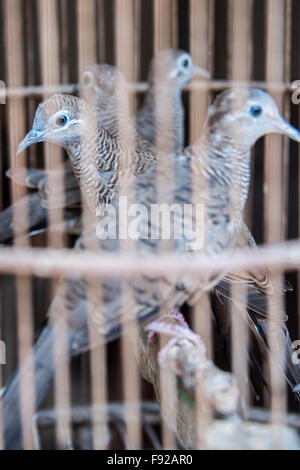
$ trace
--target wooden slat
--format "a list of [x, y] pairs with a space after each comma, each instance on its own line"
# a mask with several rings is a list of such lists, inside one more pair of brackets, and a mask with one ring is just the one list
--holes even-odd
[[[60, 358], [68, 355], [67, 316], [67, 310], [63, 308], [64, 304], [63, 297], [64, 293], [62, 293], [61, 309], [59, 315], [53, 314], [50, 319], [54, 329], [54, 344], [53, 351], [55, 371], [55, 404], [57, 416], [56, 429], [56, 437], [59, 448], [69, 448], [72, 442], [71, 431], [70, 406], [70, 380], [69, 361], [63, 362]], [[50, 86], [60, 83], [59, 31], [57, 2], [53, 0], [38, 0], [38, 8], [40, 47], [42, 75], [42, 81], [45, 86]], [[56, 145], [45, 143], [44, 147], [45, 155], [45, 167], [48, 174], [48, 183], [49, 192], [48, 197], [49, 205], [51, 208], [51, 202], [55, 197], [57, 193], [64, 194], [64, 179], [62, 153], [61, 149]], [[63, 226], [64, 215], [62, 209], [52, 209], [48, 211], [49, 230], [48, 231], [48, 245], [59, 249], [64, 247], [64, 233], [53, 228], [59, 226]], [[58, 176], [54, 179], [50, 177], [52, 170], [56, 171]], [[54, 291], [57, 284], [57, 281], [53, 285]], [[46, 94], [43, 99], [50, 98]], [[60, 326], [56, 328], [58, 321]]]
[[96, 0], [97, 2], [98, 25], [97, 32], [97, 39], [98, 55], [98, 59], [99, 63], [104, 63], [105, 61], [105, 50], [106, 46], [105, 37], [105, 0]]
[[[91, 385], [93, 428], [93, 445], [94, 449], [105, 449], [108, 441], [107, 412], [107, 394], [106, 347], [104, 339], [97, 330], [91, 316], [89, 316], [89, 327], [90, 345], [97, 345], [90, 350], [91, 374]], [[95, 63], [97, 59], [96, 28], [96, 5], [94, 1], [78, 0], [77, 7], [78, 29], [79, 67], [79, 79], [86, 68]], [[101, 277], [96, 280], [87, 282], [87, 298], [96, 311], [101, 311], [102, 304], [101, 293]], [[88, 208], [84, 196], [83, 199], [83, 228], [88, 229], [89, 225], [95, 223], [94, 216]], [[94, 251], [99, 249], [96, 239], [85, 239], [86, 248]], [[87, 158], [84, 151], [81, 159]], [[94, 292], [97, 292], [96, 298], [97, 306], [95, 302]], [[84, 136], [82, 142], [84, 149]], [[96, 159], [96, 155], [92, 158]]]
[[77, 0], [78, 36], [79, 58], [79, 76], [89, 66], [95, 63], [96, 59], [96, 13], [95, 2], [90, 0]]
[[252, 0], [230, 0], [229, 5], [228, 20], [229, 18], [228, 26], [229, 32], [228, 67], [229, 75], [232, 80], [250, 80], [251, 67], [252, 49], [251, 35], [252, 27], [251, 15], [252, 7]]
[[[34, 23], [35, 18], [34, 17], [35, 2], [31, 0], [27, 3], [25, 11], [26, 17], [26, 51], [27, 73], [27, 80], [26, 87], [36, 85], [35, 78], [36, 67], [35, 46], [36, 46], [34, 33], [36, 26]], [[29, 154], [29, 161], [31, 166], [35, 167], [41, 165], [40, 159], [38, 157], [38, 150], [36, 145], [32, 145], [26, 150]], [[28, 101], [28, 115], [30, 124], [33, 120], [36, 108], [36, 101], [34, 97], [30, 97]]]
[[68, 29], [69, 16], [68, 5], [68, 0], [61, 0], [59, 3], [59, 9], [58, 13], [60, 18], [60, 26], [61, 24], [60, 33], [60, 37], [61, 45], [60, 43], [61, 55], [61, 62], [60, 66], [61, 72], [61, 80], [64, 84], [69, 82], [69, 58]]
[[[230, 0], [229, 5], [229, 21], [228, 25], [229, 33], [229, 52], [228, 56], [229, 60], [228, 65], [231, 80], [239, 80], [250, 81], [250, 76], [252, 68], [251, 34], [252, 28], [252, 0]], [[248, 375], [248, 353], [249, 335], [247, 323], [247, 313], [246, 306], [247, 290], [246, 286], [235, 284], [231, 285], [232, 309], [232, 352], [233, 372], [237, 379], [246, 413], [249, 404]], [[233, 136], [235, 130], [233, 128]]]
[[[190, 20], [189, 22], [190, 34], [189, 40], [190, 44], [190, 52], [194, 63], [206, 69], [211, 70], [212, 58], [213, 16], [214, 6], [214, 2], [206, 0], [190, 0]], [[193, 308], [193, 330], [198, 333], [206, 346], [208, 353], [208, 357], [212, 358], [212, 335], [211, 326], [212, 316], [209, 294], [204, 292]], [[200, 135], [207, 114], [207, 110], [210, 99], [209, 90], [202, 90], [192, 89], [190, 95], [190, 143], [195, 142]], [[211, 418], [211, 410], [207, 398], [202, 389], [200, 383], [196, 389], [195, 397], [196, 403], [197, 434], [197, 447], [202, 449], [206, 448], [205, 437]], [[197, 203], [198, 198], [197, 193], [193, 195], [193, 200]], [[201, 186], [198, 184], [193, 184], [194, 189]], [[198, 179], [198, 175], [193, 177]]]
[[[14, 87], [6, 88], [6, 96], [11, 97], [42, 96], [40, 95], [59, 93], [75, 93], [78, 89], [78, 83], [63, 83], [55, 86], [45, 87], [40, 85], [23, 87]], [[194, 81], [184, 86], [183, 91], [189, 91], [198, 90], [214, 92], [219, 92], [229, 87], [229, 84], [227, 80], [212, 80], [208, 82], [203, 80]], [[268, 90], [272, 92], [277, 92], [289, 94], [293, 90], [291, 82], [285, 81], [260, 81], [252, 80], [246, 82], [249, 86]], [[145, 93], [148, 88], [147, 82], [135, 82], [133, 83], [129, 83], [130, 91], [137, 93]], [[242, 86], [246, 85], [244, 80], [230, 81], [230, 86]]]
[[[169, 160], [162, 156], [174, 153], [174, 142], [167, 137], [173, 135], [172, 112], [172, 102], [168, 92], [163, 96], [159, 91], [161, 86], [166, 89], [168, 77], [158, 75], [161, 70], [157, 70], [154, 80], [155, 84], [155, 101], [156, 113], [155, 120], [161, 124], [156, 127], [155, 144], [159, 158], [157, 169], [156, 184], [157, 182], [157, 201], [159, 204], [164, 202], [161, 196], [161, 188], [171, 192], [174, 184], [174, 170], [169, 163]], [[160, 50], [176, 48], [177, 44], [174, 31], [177, 31], [177, 8], [174, 6], [175, 0], [154, 0], [154, 45], [153, 43], [154, 54], [157, 54]], [[177, 386], [176, 379], [173, 372], [167, 368], [160, 368], [160, 384], [161, 406], [162, 416], [168, 417], [168, 422], [177, 423]], [[162, 440], [164, 449], [176, 449], [177, 445], [175, 432], [167, 425], [166, 420], [162, 419]], [[158, 247], [158, 251], [162, 253], [166, 250], [171, 250], [171, 240], [160, 240]], [[167, 339], [163, 336], [160, 337], [160, 350], [165, 346]], [[165, 314], [169, 312], [159, 312]]]
[[[190, 53], [195, 64], [204, 68], [211, 72], [212, 62], [212, 49], [213, 27], [213, 18], [214, 2], [210, 0], [190, 0], [190, 19], [189, 26], [190, 34], [189, 38], [190, 46]], [[190, 143], [192, 144], [200, 135], [204, 121], [206, 117], [208, 105], [210, 100], [209, 93], [209, 89], [199, 90], [195, 89], [197, 84], [193, 83], [193, 87], [190, 93]], [[208, 89], [211, 84], [207, 83]]]
[[[137, 349], [139, 331], [137, 323], [134, 318], [132, 321], [123, 323], [121, 343], [122, 367], [122, 376], [123, 394], [125, 406], [126, 420], [126, 447], [129, 449], [140, 449], [142, 445], [140, 404], [141, 393], [138, 363], [138, 347]], [[129, 81], [138, 80], [139, 48], [137, 40], [137, 36], [140, 26], [139, 18], [137, 13], [140, 11], [140, 0], [116, 0], [115, 5], [115, 30], [116, 34], [115, 43], [116, 47], [115, 54], [117, 67]], [[134, 202], [134, 189], [133, 185], [129, 185], [125, 188], [120, 187], [119, 197], [126, 196], [128, 207]], [[129, 302], [133, 294], [124, 283], [122, 286], [122, 303], [125, 311], [127, 301]], [[126, 141], [126, 144], [135, 146], [133, 135], [122, 135], [122, 123], [120, 122], [119, 138]], [[134, 248], [134, 244], [132, 240], [121, 240], [121, 250], [133, 252]], [[121, 101], [118, 105], [120, 111], [120, 115], [125, 116], [121, 109], [123, 104]], [[132, 113], [134, 110], [133, 100], [131, 100], [130, 108]], [[122, 160], [119, 165], [122, 172]], [[121, 83], [117, 86], [122, 86]]]
[[[34, 373], [33, 359], [31, 351], [33, 340], [33, 327], [30, 279], [18, 276], [16, 280], [16, 293], [18, 334], [17, 334], [19, 364], [26, 358], [27, 365], [25, 374], [21, 372], [20, 377], [20, 395], [21, 417], [23, 436], [23, 449], [33, 449], [34, 445], [31, 426], [35, 406]], [[5, 5], [5, 29], [7, 76], [7, 85], [15, 87], [24, 85], [24, 63], [22, 49], [23, 42], [22, 19], [22, 2], [18, 0], [6, 0]], [[16, 155], [18, 143], [23, 139], [25, 132], [25, 107], [23, 98], [13, 98], [8, 101], [9, 150], [10, 167], [17, 168], [24, 166], [24, 159], [17, 159]], [[25, 202], [23, 207], [18, 206], [13, 215], [13, 222], [15, 229], [15, 245], [25, 247], [29, 245], [26, 236], [28, 224], [27, 218], [28, 208]], [[12, 201], [15, 202], [25, 194], [25, 188], [12, 182]]]
[[178, 37], [177, 28], [177, 4], [176, 0], [154, 0], [154, 53], [156, 54], [159, 50], [177, 47], [177, 41]]
[[[283, 194], [284, 184], [283, 177], [284, 173], [284, 154], [283, 137], [276, 135], [266, 137], [265, 150], [265, 212], [264, 216], [265, 228], [265, 238], [268, 243], [276, 242], [284, 238], [285, 215], [284, 210], [284, 198]], [[282, 424], [286, 410], [286, 402], [285, 385], [283, 375], [278, 366], [283, 359], [284, 347], [278, 326], [283, 310], [283, 300], [279, 290], [283, 280], [279, 274], [270, 278], [276, 286], [276, 291], [272, 299], [272, 305], [269, 304], [269, 328], [271, 332], [269, 341], [270, 345], [270, 353], [269, 357], [270, 369], [272, 422]], [[282, 0], [268, 0], [267, 5], [267, 56], [266, 79], [280, 81], [285, 80], [285, 34], [286, 2]], [[277, 102], [280, 112], [284, 111], [282, 94], [271, 93]], [[278, 448], [282, 444], [280, 432], [274, 434], [274, 447]]]

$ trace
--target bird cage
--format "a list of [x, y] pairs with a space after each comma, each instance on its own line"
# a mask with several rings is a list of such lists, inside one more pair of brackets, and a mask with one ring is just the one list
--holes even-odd
[[[300, 449], [300, 425], [299, 404], [300, 388], [299, 267], [299, 178], [298, 147], [296, 130], [270, 127], [269, 121], [278, 117], [272, 103], [276, 102], [280, 115], [297, 130], [299, 126], [298, 90], [300, 83], [299, 32], [300, 6], [297, 0], [4, 0], [0, 1], [0, 29], [0, 163], [1, 169], [0, 212], [0, 449], [190, 450], [195, 449]], [[157, 244], [154, 255], [134, 237], [117, 237], [117, 248], [98, 240], [94, 219], [99, 220], [101, 210], [109, 210], [112, 187], [118, 186], [118, 201], [139, 202], [151, 184], [157, 201], [167, 203], [166, 195], [188, 191], [192, 207], [197, 205], [198, 192], [216, 201], [217, 210], [228, 210], [221, 220], [230, 224], [231, 218], [247, 225], [242, 244], [233, 229], [226, 227], [235, 241], [231, 250], [207, 250], [206, 256], [182, 253], [168, 237]], [[197, 145], [206, 125], [211, 126], [205, 152], [214, 148], [222, 161], [232, 156], [231, 149], [249, 148], [249, 193], [246, 165], [239, 174], [230, 168], [221, 178], [229, 178], [228, 193], [214, 193], [214, 175], [220, 174], [217, 159], [210, 162], [208, 179], [197, 171], [192, 159], [204, 150]], [[245, 90], [247, 103], [262, 96], [270, 108], [255, 129], [255, 139], [251, 140], [252, 120], [266, 110], [260, 103], [252, 105], [250, 125], [233, 98], [224, 114], [223, 101], [218, 109], [209, 106], [226, 90]], [[101, 153], [96, 138], [100, 118], [113, 105], [102, 98], [110, 85], [111, 73], [115, 73], [113, 91], [117, 131], [115, 137], [107, 121], [103, 127]], [[145, 95], [153, 108], [154, 140], [137, 131]], [[183, 158], [189, 163], [189, 186], [181, 188]], [[218, 148], [220, 132], [219, 115], [231, 128]], [[77, 126], [86, 125], [78, 140], [72, 143], [73, 111]], [[100, 69], [101, 84], [94, 82], [95, 64], [109, 64], [117, 68]], [[236, 216], [234, 198], [243, 198], [248, 200]], [[258, 304], [252, 298], [254, 283], [261, 281]], [[63, 98], [59, 105], [70, 114], [57, 113], [56, 107], [60, 94], [78, 98]], [[163, 65], [148, 67], [165, 50]], [[211, 231], [205, 232], [204, 247], [217, 224], [211, 223]], [[52, 124], [58, 127], [49, 139], [44, 136]], [[71, 145], [79, 160], [69, 163]], [[215, 216], [204, 207], [203, 222]], [[185, 78], [189, 66], [200, 76]], [[177, 146], [178, 129], [186, 154]], [[187, 293], [186, 278], [197, 286]], [[100, 201], [98, 194], [103, 185], [108, 190]], [[176, 100], [183, 103], [184, 114], [174, 104]], [[93, 110], [100, 100], [99, 120]], [[50, 108], [36, 108], [47, 99]], [[137, 315], [142, 304], [147, 314]], [[222, 147], [229, 139], [234, 147]], [[113, 172], [117, 179], [107, 185]], [[93, 174], [94, 162], [101, 162]], [[93, 92], [89, 102], [87, 87]], [[256, 91], [265, 90], [271, 98]], [[65, 128], [58, 138], [59, 127]]]

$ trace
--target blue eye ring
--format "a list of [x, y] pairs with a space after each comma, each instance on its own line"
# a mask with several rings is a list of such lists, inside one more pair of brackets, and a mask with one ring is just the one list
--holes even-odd
[[250, 113], [253, 117], [257, 118], [258, 117], [262, 114], [262, 110], [261, 106], [257, 105], [253, 105], [250, 109]]
[[58, 116], [55, 121], [57, 126], [60, 127], [64, 127], [68, 121], [69, 120], [68, 116], [64, 115], [60, 116]]

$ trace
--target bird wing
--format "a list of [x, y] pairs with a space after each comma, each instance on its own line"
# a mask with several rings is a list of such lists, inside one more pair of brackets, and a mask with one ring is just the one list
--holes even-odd
[[29, 194], [18, 200], [0, 213], [0, 243], [7, 243], [11, 241], [14, 235], [13, 214], [15, 209], [20, 208], [19, 210], [28, 210], [29, 224], [29, 228], [35, 228], [46, 225], [47, 218], [47, 214], [45, 209], [41, 206], [39, 197], [37, 193]]
[[[247, 273], [238, 275], [239, 274], [227, 274], [226, 279], [232, 282], [237, 282], [241, 283], [254, 284], [256, 288], [265, 293], [272, 292], [272, 284], [266, 267], [264, 270], [251, 271], [247, 271]], [[236, 249], [240, 249], [244, 252], [250, 249], [252, 253], [254, 249], [255, 251], [259, 250], [253, 237], [250, 231], [244, 222], [241, 220], [239, 223], [239, 229], [236, 241]]]

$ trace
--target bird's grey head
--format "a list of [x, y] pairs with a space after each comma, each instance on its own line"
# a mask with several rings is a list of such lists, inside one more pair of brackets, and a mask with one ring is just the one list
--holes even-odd
[[192, 77], [200, 77], [208, 79], [210, 78], [208, 71], [200, 67], [194, 65], [191, 57], [189, 53], [185, 51], [174, 49], [161, 50], [152, 60], [150, 68], [149, 81], [157, 80], [159, 82], [163, 83], [164, 79], [168, 83], [172, 82], [180, 87], [182, 87], [192, 79]]
[[208, 123], [214, 139], [215, 143], [224, 136], [232, 138], [234, 142], [249, 149], [260, 137], [270, 133], [276, 133], [283, 134], [300, 143], [300, 132], [283, 119], [273, 98], [267, 93], [259, 89], [253, 88], [237, 88], [226, 90], [218, 95], [216, 99], [209, 109], [208, 116]]
[[106, 64], [96, 64], [87, 68], [83, 73], [81, 79], [82, 97], [92, 106], [97, 106], [104, 109], [114, 106], [117, 100], [121, 100], [124, 94], [128, 95], [127, 81], [121, 72], [114, 66]]
[[86, 126], [87, 107], [82, 100], [74, 96], [63, 94], [57, 94], [39, 104], [34, 117], [32, 128], [25, 137], [18, 147], [18, 154], [32, 144], [43, 141], [47, 141], [57, 143], [63, 146], [67, 146], [83, 135], [86, 130]]

